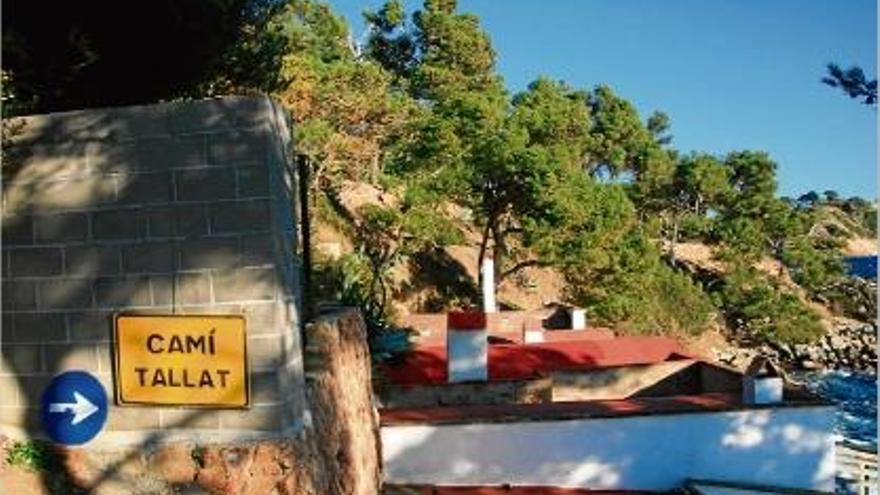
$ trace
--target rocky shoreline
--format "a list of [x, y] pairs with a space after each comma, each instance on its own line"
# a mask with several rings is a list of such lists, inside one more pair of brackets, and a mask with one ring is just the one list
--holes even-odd
[[797, 345], [764, 345], [753, 347], [730, 347], [723, 349], [716, 349], [713, 357], [719, 361], [737, 367], [745, 367], [755, 356], [762, 355], [768, 357], [779, 364], [788, 371], [850, 370], [877, 374], [877, 328], [875, 324], [845, 319], [837, 319], [833, 324], [831, 330], [816, 343]]
[[877, 374], [877, 281], [856, 277], [851, 277], [828, 289], [843, 296], [835, 302], [819, 296], [812, 302], [825, 307], [831, 314], [844, 316], [827, 316], [826, 323], [827, 332], [819, 341], [808, 344], [792, 345], [777, 344], [751, 345], [729, 341], [727, 346], [711, 349], [715, 360], [743, 369], [755, 356], [762, 355], [775, 361], [789, 372], [846, 370]]

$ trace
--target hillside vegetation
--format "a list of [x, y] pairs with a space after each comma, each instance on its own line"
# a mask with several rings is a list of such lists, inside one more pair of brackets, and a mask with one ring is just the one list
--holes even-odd
[[[491, 41], [477, 17], [459, 11], [455, 0], [427, 0], [417, 12], [406, 12], [401, 1], [392, 0], [365, 13], [369, 36], [358, 44], [345, 21], [324, 4], [309, 0], [244, 2], [247, 15], [235, 17], [236, 33], [199, 81], [173, 90], [164, 97], [188, 97], [230, 93], [269, 92], [292, 112], [297, 150], [309, 158], [316, 245], [316, 283], [323, 296], [360, 305], [377, 333], [398, 311], [434, 310], [478, 304], [476, 268], [486, 256], [494, 260], [502, 302], [518, 307], [560, 302], [586, 307], [591, 320], [626, 332], [695, 335], [720, 325], [742, 342], [810, 343], [825, 331], [811, 300], [821, 301], [841, 313], [848, 311], [841, 251], [849, 245], [865, 251], [865, 237], [876, 237], [876, 204], [859, 198], [842, 199], [833, 190], [788, 199], [777, 195], [777, 163], [761, 150], [682, 152], [675, 149], [670, 118], [662, 112], [641, 116], [632, 103], [605, 84], [583, 89], [542, 77], [513, 95], [498, 75]], [[13, 70], [3, 75], [17, 94], [3, 93], [8, 108], [32, 111], [42, 107]], [[693, 245], [705, 246], [705, 263], [688, 262], [678, 250]]]

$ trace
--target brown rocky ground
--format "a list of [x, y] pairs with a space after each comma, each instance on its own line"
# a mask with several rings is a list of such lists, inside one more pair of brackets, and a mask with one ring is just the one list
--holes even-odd
[[843, 250], [844, 254], [848, 256], [861, 256], [874, 255], [878, 253], [878, 243], [877, 239], [871, 238], [853, 238], [849, 240]]
[[[439, 253], [433, 253], [430, 259], [421, 259], [408, 266], [398, 266], [393, 275], [401, 289], [394, 295], [393, 308], [399, 317], [412, 313], [438, 311], [450, 306], [479, 303], [477, 296], [479, 246], [482, 234], [475, 229], [470, 219], [471, 213], [466, 209], [451, 204], [446, 207], [449, 216], [455, 223], [464, 237], [461, 244], [446, 247]], [[547, 268], [528, 268], [500, 284], [497, 297], [500, 304], [509, 307], [523, 309], [536, 309], [562, 301], [565, 284], [563, 277], [558, 271]], [[357, 221], [359, 209], [366, 205], [391, 206], [398, 202], [393, 195], [367, 184], [354, 182], [345, 182], [339, 192], [339, 205], [343, 210], [342, 215]], [[314, 240], [316, 249], [324, 256], [337, 259], [342, 253], [353, 251], [352, 241], [332, 223], [318, 221], [315, 227]]]

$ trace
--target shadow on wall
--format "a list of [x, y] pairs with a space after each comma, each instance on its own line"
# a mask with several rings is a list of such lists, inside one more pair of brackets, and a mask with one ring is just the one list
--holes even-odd
[[422, 294], [416, 311], [423, 312], [440, 312], [460, 307], [477, 306], [480, 301], [480, 295], [476, 281], [471, 278], [464, 266], [452, 257], [444, 249], [434, 249], [415, 255], [410, 261], [409, 271], [412, 275], [407, 284], [401, 288], [397, 297], [407, 299]]
[[517, 422], [390, 426], [383, 427], [383, 456], [387, 482], [395, 484], [434, 484], [489, 485], [512, 484], [577, 487], [601, 490], [642, 490], [665, 491], [683, 487], [688, 477], [830, 491], [833, 487], [834, 467], [833, 440], [830, 435], [830, 414], [817, 415], [794, 408], [781, 415], [774, 411], [744, 411], [733, 413], [646, 416], [612, 419], [587, 419], [562, 421], [536, 420]]
[[[62, 119], [50, 115], [37, 118], [37, 125], [3, 129], [14, 135], [4, 135], [3, 248], [2, 395], [17, 401], [2, 417], [3, 423], [18, 423], [30, 439], [43, 439], [39, 408], [42, 391], [56, 373], [79, 368], [93, 372], [112, 395], [111, 335], [113, 313], [124, 311], [147, 313], [249, 313], [274, 316], [275, 288], [289, 279], [280, 280], [272, 264], [277, 248], [269, 227], [269, 188], [266, 165], [246, 160], [214, 167], [205, 135], [168, 134], [168, 115], [153, 115], [157, 107], [134, 108], [66, 113]], [[91, 491], [109, 480], [126, 476], [122, 466], [164, 440], [176, 428], [218, 429], [226, 413], [230, 418], [241, 413], [228, 411], [140, 408], [111, 408], [105, 430], [151, 430], [125, 457], [101, 467], [99, 475], [89, 474]], [[253, 373], [251, 396], [277, 393], [278, 373]], [[212, 115], [184, 114], [170, 125], [201, 127], [219, 124], [213, 119], [230, 117], [221, 110]], [[60, 449], [56, 453], [65, 471], [61, 476], [72, 479], [84, 473], [69, 471], [75, 451]], [[58, 488], [58, 474], [44, 472], [42, 482], [48, 492]], [[219, 200], [248, 200], [248, 205], [236, 210]], [[65, 486], [59, 493], [76, 493], [74, 486]], [[237, 152], [233, 143], [224, 151], [234, 156]], [[144, 113], [136, 119], [129, 112]]]

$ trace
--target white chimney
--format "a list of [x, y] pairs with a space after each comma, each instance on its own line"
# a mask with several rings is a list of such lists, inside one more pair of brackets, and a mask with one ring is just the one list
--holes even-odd
[[757, 357], [750, 364], [743, 376], [742, 387], [742, 398], [743, 404], [750, 405], [772, 404], [781, 403], [783, 399], [784, 380], [780, 371], [774, 364], [764, 357]]
[[585, 309], [581, 308], [570, 308], [571, 330], [585, 330], [587, 326], [586, 321], [586, 313]]
[[524, 332], [523, 335], [523, 342], [527, 344], [530, 343], [540, 343], [545, 341], [542, 321], [540, 318], [530, 317], [525, 319], [523, 327]]
[[486, 381], [488, 377], [488, 360], [487, 319], [485, 313], [465, 312], [450, 312], [447, 316], [447, 365], [448, 381], [451, 383], [473, 381]]
[[494, 260], [488, 258], [484, 258], [482, 264], [481, 270], [482, 276], [483, 310], [486, 313], [493, 313], [497, 312], [495, 293]]

